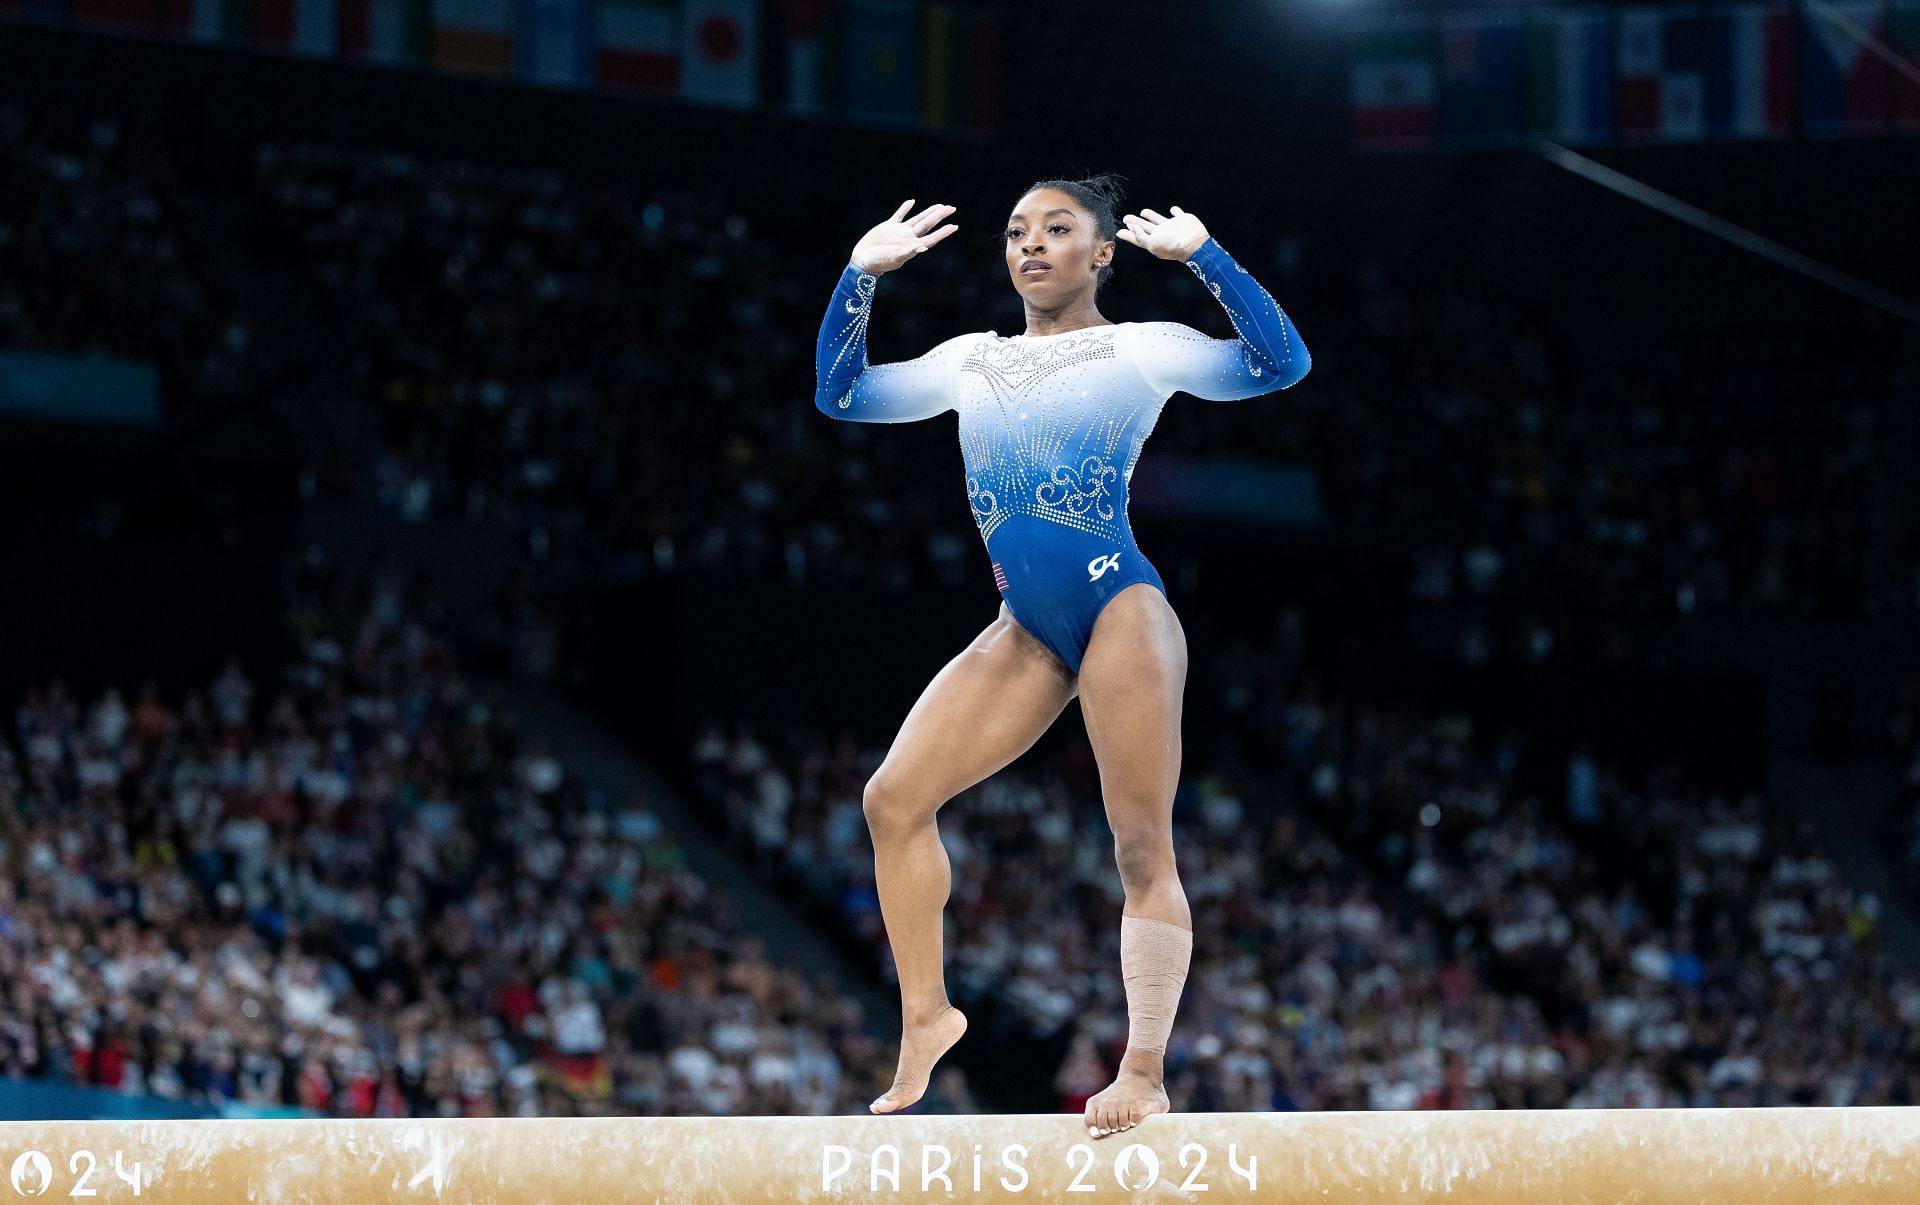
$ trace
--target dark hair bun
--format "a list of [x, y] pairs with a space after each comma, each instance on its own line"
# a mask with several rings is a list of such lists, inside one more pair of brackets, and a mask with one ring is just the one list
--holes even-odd
[[1115, 173], [1104, 173], [1079, 180], [1080, 184], [1116, 211], [1123, 206], [1126, 181], [1124, 177]]

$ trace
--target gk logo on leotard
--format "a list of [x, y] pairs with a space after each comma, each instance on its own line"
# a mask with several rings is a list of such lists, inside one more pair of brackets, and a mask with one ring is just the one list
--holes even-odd
[[1110, 570], [1117, 570], [1120, 554], [1116, 552], [1111, 554], [1105, 554], [1090, 561], [1087, 567], [1090, 574], [1089, 582], [1096, 581]]

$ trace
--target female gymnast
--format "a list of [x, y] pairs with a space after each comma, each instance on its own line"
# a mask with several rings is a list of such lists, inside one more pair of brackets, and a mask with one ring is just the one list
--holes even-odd
[[[906, 423], [957, 409], [969, 500], [1003, 599], [997, 619], [936, 675], [912, 708], [863, 797], [875, 851], [877, 890], [902, 992], [903, 1026], [896, 1080], [869, 1108], [887, 1114], [917, 1102], [937, 1061], [967, 1029], [945, 992], [942, 925], [952, 874], [934, 819], [943, 803], [1007, 765], [1032, 745], [1077, 694], [1095, 756], [1124, 892], [1120, 959], [1129, 1019], [1128, 1045], [1114, 1083], [1089, 1100], [1084, 1117], [1091, 1136], [1104, 1138], [1167, 1108], [1162, 1059], [1192, 954], [1191, 916], [1176, 868], [1170, 821], [1181, 756], [1181, 710], [1187, 658], [1184, 634], [1157, 573], [1135, 544], [1126, 516], [1126, 488], [1135, 463], [1167, 397], [1181, 391], [1215, 401], [1247, 398], [1290, 386], [1306, 376], [1311, 360], [1288, 316], [1189, 212], [1144, 210], [1116, 222], [1118, 179], [1039, 181], [1017, 201], [1004, 232], [1005, 268], [1026, 309], [1023, 335], [961, 334], [913, 361], [869, 366], [866, 333], [878, 279], [954, 234], [951, 205], [932, 205], [911, 217], [912, 199], [858, 240], [818, 333], [816, 406], [832, 418], [863, 422]], [[1226, 309], [1239, 338], [1216, 340], [1177, 322], [1110, 322], [1097, 308], [1096, 293], [1111, 273], [1118, 238], [1163, 259], [1184, 263]]]

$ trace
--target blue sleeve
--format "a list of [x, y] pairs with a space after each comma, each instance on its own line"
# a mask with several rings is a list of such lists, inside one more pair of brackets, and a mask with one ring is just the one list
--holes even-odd
[[853, 422], [909, 422], [937, 415], [952, 407], [951, 386], [955, 357], [968, 336], [947, 341], [916, 361], [870, 366], [867, 357], [867, 328], [878, 278], [849, 264], [843, 271], [820, 328], [816, 351], [816, 407], [828, 416]]
[[1267, 291], [1213, 239], [1209, 239], [1185, 264], [1206, 286], [1227, 312], [1238, 337], [1232, 340], [1214, 339], [1179, 323], [1139, 323], [1146, 338], [1136, 353], [1143, 376], [1163, 393], [1186, 392], [1208, 400], [1237, 400], [1289, 387], [1307, 376], [1312, 360], [1294, 324]]

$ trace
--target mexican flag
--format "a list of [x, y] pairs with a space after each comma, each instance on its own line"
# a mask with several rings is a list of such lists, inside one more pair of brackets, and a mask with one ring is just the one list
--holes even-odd
[[784, 79], [780, 107], [786, 113], [804, 116], [825, 116], [835, 109], [835, 100], [830, 83], [835, 49], [833, 0], [775, 0]]
[[1601, 7], [1535, 11], [1529, 28], [1526, 75], [1525, 124], [1526, 132], [1574, 145], [1604, 143], [1612, 138], [1612, 25], [1609, 11]]
[[427, 41], [427, 18], [428, 0], [340, 0], [340, 51], [343, 58], [385, 65], [410, 65], [422, 61]]
[[1360, 32], [1354, 48], [1350, 74], [1352, 140], [1359, 145], [1425, 145], [1434, 137], [1437, 87], [1434, 32], [1429, 22], [1418, 18], [1401, 18], [1390, 24], [1375, 26]]

